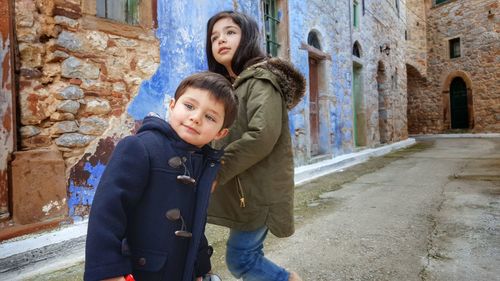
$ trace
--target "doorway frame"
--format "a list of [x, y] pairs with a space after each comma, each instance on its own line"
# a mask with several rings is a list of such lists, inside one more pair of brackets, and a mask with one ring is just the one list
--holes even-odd
[[451, 112], [450, 89], [451, 83], [453, 79], [459, 77], [465, 82], [467, 91], [467, 101], [468, 123], [468, 129], [470, 130], [474, 129], [474, 104], [473, 100], [474, 94], [474, 88], [471, 78], [470, 80], [471, 75], [466, 72], [461, 70], [451, 72], [445, 77], [442, 83], [441, 96], [442, 97], [443, 131], [451, 129]]

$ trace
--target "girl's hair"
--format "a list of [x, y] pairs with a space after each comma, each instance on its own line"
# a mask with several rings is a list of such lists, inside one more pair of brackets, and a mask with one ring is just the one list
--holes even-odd
[[217, 62], [214, 57], [212, 51], [212, 47], [211, 36], [214, 24], [219, 20], [225, 18], [231, 18], [240, 28], [242, 33], [240, 42], [238, 47], [231, 62], [232, 68], [235, 74], [239, 75], [245, 68], [257, 62], [264, 60], [266, 56], [263, 52], [260, 46], [260, 36], [258, 26], [254, 19], [245, 14], [233, 11], [223, 11], [216, 14], [209, 19], [207, 23], [206, 46], [206, 52], [209, 70], [215, 72], [222, 74], [227, 77], [230, 77], [225, 67]]
[[223, 128], [229, 128], [236, 118], [238, 106], [238, 101], [236, 95], [234, 95], [232, 86], [228, 79], [221, 75], [213, 72], [205, 71], [203, 72], [195, 73], [182, 80], [175, 92], [174, 96], [176, 101], [185, 93], [188, 88], [194, 88], [208, 91], [211, 95], [213, 97], [224, 105], [224, 117]]

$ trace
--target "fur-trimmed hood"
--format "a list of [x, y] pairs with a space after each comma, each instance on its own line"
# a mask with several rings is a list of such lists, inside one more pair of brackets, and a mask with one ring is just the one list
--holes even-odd
[[[277, 58], [270, 58], [262, 62], [252, 65], [242, 72], [234, 82], [233, 86], [236, 88], [249, 78], [264, 78], [270, 80], [280, 92], [289, 110], [296, 106], [304, 96], [306, 88], [306, 81], [304, 77], [290, 62]], [[269, 77], [268, 72], [273, 74], [274, 77]]]

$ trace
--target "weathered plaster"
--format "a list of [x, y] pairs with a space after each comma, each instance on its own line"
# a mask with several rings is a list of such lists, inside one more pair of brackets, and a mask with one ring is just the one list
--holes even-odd
[[115, 145], [115, 140], [108, 138], [100, 140], [95, 152], [92, 154], [88, 153], [75, 165], [71, 169], [68, 189], [69, 197], [68, 202], [69, 214], [75, 221], [87, 215], [94, 197], [95, 190], [103, 173], [111, 155]]
[[175, 90], [182, 79], [195, 72], [206, 70], [205, 41], [206, 23], [211, 16], [220, 11], [237, 9], [258, 17], [258, 1], [227, 1], [196, 1], [196, 5], [189, 1], [158, 1], [158, 28], [156, 35], [160, 41], [160, 55], [161, 61], [157, 71], [149, 80], [143, 82], [140, 88], [138, 96], [132, 101], [127, 112], [136, 120], [141, 120], [150, 112], [155, 112], [161, 116], [165, 116], [168, 103], [173, 96]]
[[[338, 155], [352, 151], [352, 118], [350, 68], [349, 10], [347, 1], [342, 2], [312, 1], [306, 2], [298, 1], [289, 1], [290, 25], [290, 55], [292, 63], [304, 74], [309, 83], [309, 74], [308, 55], [307, 51], [300, 48], [301, 44], [307, 42], [309, 32], [314, 31], [318, 34], [322, 51], [330, 55], [332, 59], [322, 61], [319, 93], [320, 113], [320, 131], [319, 140], [321, 149], [325, 154]], [[307, 89], [306, 97], [290, 114], [291, 128], [295, 134], [293, 140], [296, 166], [300, 166], [309, 163], [310, 158], [309, 104], [309, 89]]]
[[1, 82], [0, 89], [1, 93], [0, 94], [0, 171], [5, 171], [7, 168], [7, 161], [10, 154], [13, 150], [13, 140], [12, 133], [13, 135], [12, 105], [11, 82], [10, 46], [9, 37], [5, 38], [5, 43], [3, 36], [0, 35], [0, 46], [2, 47], [0, 50], [0, 63], [1, 61], [0, 74]]
[[[195, 72], [206, 70], [205, 41], [206, 23], [210, 16], [222, 10], [236, 10], [245, 12], [256, 19], [262, 29], [261, 0], [170, 1], [157, 0], [157, 23], [156, 37], [159, 43], [159, 61], [154, 60], [148, 61], [158, 49], [156, 44], [149, 49], [143, 51], [143, 42], [91, 30], [79, 30], [87, 36], [82, 40], [83, 44], [95, 44], [95, 50], [105, 50], [110, 53], [99, 52], [106, 57], [91, 60], [100, 68], [99, 77], [105, 77], [122, 84], [90, 85], [92, 81], [85, 79], [79, 82], [76, 77], [70, 81], [83, 89], [86, 97], [99, 98], [107, 97], [111, 108], [109, 124], [103, 133], [84, 148], [63, 149], [67, 169], [69, 215], [76, 219], [87, 215], [98, 183], [116, 143], [125, 136], [133, 133], [145, 116], [152, 111], [165, 117], [168, 103], [181, 79]], [[289, 0], [287, 9], [288, 15], [289, 53], [288, 58], [309, 81], [308, 51], [300, 47], [307, 42], [308, 32], [315, 31], [319, 36], [322, 51], [331, 57], [321, 62], [321, 73], [319, 89], [320, 129], [319, 139], [322, 159], [334, 157], [354, 151], [353, 138], [352, 63], [351, 15], [350, 0], [336, 1], [313, 0], [309, 1]], [[387, 75], [391, 76], [396, 66], [399, 70], [400, 81], [395, 82], [400, 85], [405, 78], [403, 68], [399, 64], [403, 53], [395, 47], [398, 39], [391, 33], [387, 39], [382, 22], [390, 22], [395, 15], [384, 11], [377, 18], [368, 20], [374, 27], [355, 35], [364, 53], [360, 61], [363, 65], [366, 95], [364, 100], [367, 119], [367, 130], [368, 146], [378, 145], [378, 93], [376, 85], [377, 64], [381, 59], [388, 66]], [[289, 112], [289, 116], [296, 166], [302, 166], [318, 160], [311, 157], [309, 119], [309, 90], [303, 100], [296, 108]], [[29, 92], [43, 93], [47, 92], [33, 76], [42, 75], [34, 70], [25, 72], [26, 79], [34, 79]], [[377, 46], [382, 42], [392, 43], [391, 57], [380, 54]], [[128, 60], [116, 60], [125, 45], [133, 55]], [[395, 104], [406, 112], [403, 95], [394, 96]], [[128, 74], [137, 69], [145, 75], [140, 77], [137, 73]], [[156, 72], [147, 80], [143, 80], [153, 72], [157, 64]], [[119, 75], [122, 67], [125, 71], [124, 78]], [[30, 28], [25, 28], [24, 35], [29, 35]], [[50, 136], [46, 135], [47, 143], [50, 144]], [[400, 128], [402, 124], [394, 124], [395, 128]], [[69, 33], [75, 30], [66, 27]], [[397, 94], [406, 90], [402, 87]], [[88, 108], [89, 103], [80, 106]], [[42, 134], [33, 137], [43, 138]], [[136, 86], [142, 81], [137, 91]], [[52, 116], [47, 108], [46, 113]]]

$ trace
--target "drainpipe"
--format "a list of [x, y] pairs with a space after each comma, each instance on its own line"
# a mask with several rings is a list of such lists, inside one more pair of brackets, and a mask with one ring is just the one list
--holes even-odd
[[[355, 115], [354, 104], [353, 80], [353, 63], [351, 58], [351, 66], [349, 70], [350, 72], [350, 81], [352, 101], [353, 122], [352, 130], [353, 130], [351, 134], [352, 138], [353, 148], [356, 147], [355, 141], [355, 132], [356, 128], [354, 128], [354, 121], [356, 117]], [[348, 4], [349, 17], [349, 21], [350, 43], [349, 48], [352, 48], [353, 44], [352, 20], [352, 14], [351, 7], [352, 9], [351, 1], [353, 0], [347, 0]], [[351, 54], [351, 52], [348, 53]]]

